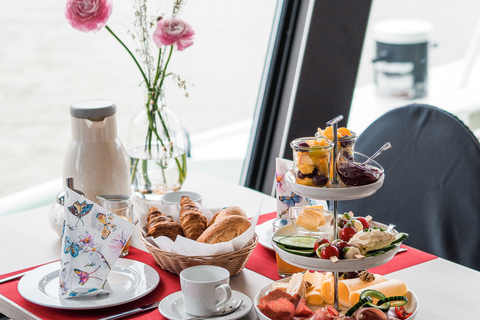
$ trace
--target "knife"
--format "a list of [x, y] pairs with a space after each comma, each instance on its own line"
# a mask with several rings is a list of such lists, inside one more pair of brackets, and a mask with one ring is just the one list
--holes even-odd
[[0, 284], [13, 280], [14, 280], [23, 276], [28, 272], [22, 272], [24, 273], [20, 273], [16, 275], [5, 278], [0, 280]]
[[107, 317], [99, 319], [97, 320], [110, 320], [123, 318], [132, 315], [150, 310], [157, 308], [160, 302], [161, 301], [156, 301], [158, 302], [151, 303], [128, 311]]

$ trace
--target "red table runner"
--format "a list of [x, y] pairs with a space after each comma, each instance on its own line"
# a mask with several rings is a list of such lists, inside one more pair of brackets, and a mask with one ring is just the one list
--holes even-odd
[[[153, 291], [144, 297], [126, 304], [102, 309], [88, 310], [73, 310], [55, 309], [36, 305], [24, 299], [18, 292], [17, 287], [19, 280], [14, 280], [6, 283], [0, 284], [0, 294], [37, 316], [43, 319], [49, 319], [56, 320], [64, 318], [67, 319], [80, 319], [84, 320], [95, 319], [108, 316], [129, 310], [150, 303], [160, 300], [170, 294], [180, 290], [179, 277], [175, 274], [162, 270], [155, 262], [152, 256], [147, 252], [131, 247], [130, 252], [127, 258], [145, 263], [154, 268], [160, 274], [160, 283]], [[129, 317], [133, 319], [139, 318], [147, 320], [152, 320], [165, 319], [156, 309], [139, 314], [140, 315]], [[16, 274], [36, 268], [37, 267], [33, 267], [0, 276], [0, 279]]]
[[[129, 310], [133, 308], [158, 301], [170, 294], [180, 290], [179, 280], [178, 276], [162, 269], [156, 264], [152, 256], [147, 252], [131, 247], [130, 248], [130, 253], [127, 258], [145, 263], [157, 270], [160, 276], [160, 284], [150, 293], [146, 296], [139, 299], [123, 305], [103, 309], [89, 310], [69, 310], [55, 309], [39, 306], [28, 301], [21, 297], [17, 290], [18, 280], [14, 280], [0, 285], [0, 294], [39, 317], [43, 319], [59, 319], [63, 317], [73, 319], [96, 319]], [[407, 252], [396, 255], [391, 261], [383, 265], [369, 270], [370, 272], [384, 275], [399, 270], [434, 259], [437, 257], [425, 252], [403, 245], [401, 246], [408, 248]], [[273, 280], [281, 279], [278, 275], [274, 251], [266, 248], [259, 244], [253, 251], [246, 265], [246, 268], [263, 275]], [[158, 310], [152, 310], [131, 318], [145, 319], [147, 320], [154, 319], [166, 319], [159, 314]], [[260, 224], [272, 219], [276, 216], [275, 212], [267, 214], [261, 215], [258, 222]], [[0, 279], [16, 274], [36, 268], [32, 267], [0, 276]]]

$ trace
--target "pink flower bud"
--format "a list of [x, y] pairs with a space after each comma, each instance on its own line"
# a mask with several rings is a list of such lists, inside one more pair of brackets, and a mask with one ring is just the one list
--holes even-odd
[[95, 32], [104, 27], [112, 12], [112, 6], [113, 8], [112, 0], [68, 0], [65, 9], [65, 15], [67, 20], [72, 26], [74, 28], [80, 31], [87, 32], [91, 31]]
[[191, 26], [180, 19], [176, 18], [167, 18], [165, 19], [160, 19], [157, 23], [157, 27], [153, 35], [153, 40], [158, 47], [165, 45], [175, 45], [178, 51], [182, 51], [193, 44], [193, 37], [195, 33]]

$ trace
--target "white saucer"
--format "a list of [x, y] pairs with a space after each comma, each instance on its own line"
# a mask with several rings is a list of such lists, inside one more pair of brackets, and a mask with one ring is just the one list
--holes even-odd
[[259, 239], [258, 242], [259, 243], [266, 248], [272, 250], [274, 250], [272, 245], [273, 229], [273, 221], [277, 218], [274, 218], [256, 226], [256, 230], [255, 231], [257, 234]]
[[158, 272], [153, 268], [141, 262], [133, 260], [120, 258], [116, 262], [107, 278], [112, 289], [112, 293], [99, 296], [83, 297], [80, 299], [60, 299], [58, 294], [59, 284], [59, 272], [60, 262], [55, 262], [41, 266], [29, 272], [21, 278], [18, 284], [18, 291], [22, 297], [31, 302], [39, 305], [53, 308], [78, 310], [97, 309], [120, 305], [141, 298], [156, 288], [160, 280]]
[[[160, 303], [158, 308], [161, 314], [165, 317], [171, 320], [181, 320], [188, 319], [194, 317], [193, 315], [189, 315], [184, 311], [183, 302], [182, 292], [178, 291], [164, 298]], [[216, 320], [232, 320], [240, 318], [244, 316], [251, 310], [252, 306], [252, 302], [250, 298], [244, 294], [238, 291], [232, 290], [232, 299], [227, 303], [227, 307], [236, 304], [238, 301], [243, 300], [243, 304], [238, 310], [231, 314], [225, 316], [219, 317], [215, 317]]]

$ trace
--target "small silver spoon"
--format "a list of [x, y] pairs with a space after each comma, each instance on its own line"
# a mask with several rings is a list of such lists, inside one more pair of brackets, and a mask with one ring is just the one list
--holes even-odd
[[392, 147], [390, 143], [391, 142], [388, 142], [385, 144], [378, 150], [369, 158], [364, 162], [361, 164], [364, 165], [368, 163], [376, 157], [385, 151], [391, 148]]
[[223, 316], [228, 315], [234, 312], [238, 309], [239, 309], [243, 302], [243, 300], [241, 300], [235, 305], [233, 305], [226, 309], [225, 311], [217, 312], [205, 315], [204, 315], [186, 319], [189, 320], [195, 320], [202, 319], [215, 316]]

